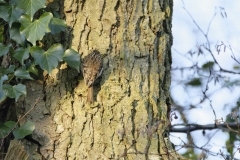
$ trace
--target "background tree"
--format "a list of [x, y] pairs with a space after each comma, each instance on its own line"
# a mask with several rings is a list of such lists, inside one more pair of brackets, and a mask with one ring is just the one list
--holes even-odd
[[[45, 71], [39, 73], [36, 81], [22, 81], [27, 91], [26, 97], [15, 98], [19, 100], [14, 104], [7, 98], [2, 105], [8, 110], [15, 107], [20, 127], [31, 121], [35, 126], [31, 125], [34, 130], [30, 136], [20, 140], [12, 140], [9, 147], [5, 145], [2, 150], [9, 149], [4, 159], [43, 159], [118, 159], [122, 158], [137, 159], [150, 159], [162, 157], [164, 159], [175, 159], [179, 157], [174, 151], [168, 138], [168, 132], [169, 122], [168, 118], [170, 99], [169, 91], [170, 83], [171, 53], [172, 38], [171, 31], [172, 1], [74, 1], [55, 1], [47, 2], [47, 7], [35, 14], [26, 11], [30, 3], [38, 9], [42, 8], [33, 4], [42, 6], [44, 1], [40, 4], [20, 1], [7, 3], [14, 9], [20, 8], [24, 10], [23, 16], [14, 20], [21, 23], [20, 35], [24, 35], [23, 39], [27, 38], [30, 49], [31, 59]], [[75, 53], [76, 50], [83, 57], [90, 53], [94, 49], [98, 49], [103, 56], [104, 69], [102, 77], [95, 88], [94, 98], [96, 102], [92, 105], [85, 105], [87, 88], [84, 83], [82, 76], [78, 74], [76, 65], [79, 58]], [[44, 33], [54, 29], [45, 24], [52, 23], [54, 27], [62, 26], [60, 22], [55, 25], [54, 20], [49, 12], [45, 11], [51, 11], [56, 15], [66, 20], [67, 30], [56, 35], [47, 34], [42, 40], [41, 36], [35, 37], [33, 33], [26, 29], [31, 23], [44, 24], [45, 30], [38, 29]], [[14, 62], [6, 52], [1, 62], [8, 62], [7, 67]], [[4, 24], [4, 33], [8, 33], [11, 28], [10, 20], [2, 17], [8, 24]], [[62, 63], [56, 68], [55, 63], [62, 60], [68, 63]], [[3, 42], [7, 44], [13, 41], [4, 37]], [[4, 93], [8, 97], [13, 98], [7, 94], [9, 90], [5, 88]], [[71, 70], [66, 64], [76, 68]], [[3, 78], [1, 83], [9, 83]], [[16, 45], [13, 50], [17, 49], [20, 45]], [[8, 144], [6, 140], [2, 144]], [[9, 127], [8, 123], [3, 126]], [[70, 48], [74, 50], [65, 50]]]
[[[239, 42], [238, 29], [234, 28], [240, 25], [234, 19], [237, 14], [238, 9], [234, 7], [239, 5], [237, 1], [231, 1], [231, 3], [226, 3], [218, 1], [210, 1], [203, 4], [202, 1], [191, 1], [186, 0], [182, 1], [175, 1], [175, 7], [173, 17], [173, 35], [174, 37], [172, 75], [172, 86], [171, 93], [173, 100], [173, 115], [176, 114], [177, 120], [173, 119], [172, 123], [179, 128], [172, 127], [171, 139], [176, 146], [176, 149], [187, 156], [192, 158], [196, 156], [202, 157], [202, 155], [208, 156], [208, 159], [224, 159], [239, 158], [239, 141], [237, 137], [239, 136], [239, 126], [238, 122], [239, 110], [239, 61], [239, 51], [237, 43]], [[185, 134], [176, 134], [178, 131]]]

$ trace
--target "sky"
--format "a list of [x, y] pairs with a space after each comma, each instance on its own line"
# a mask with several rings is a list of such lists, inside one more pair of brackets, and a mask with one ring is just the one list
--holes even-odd
[[[218, 53], [215, 48], [217, 44], [223, 43], [228, 46], [230, 45], [235, 56], [240, 61], [240, 8], [240, 0], [174, 0], [174, 5], [172, 30], [174, 39], [172, 49], [172, 53], [173, 61], [172, 68], [186, 67], [191, 66], [193, 61], [198, 63], [199, 67], [207, 61], [212, 61], [212, 58], [207, 53], [200, 57], [196, 56], [191, 57], [192, 61], [183, 56], [198, 46], [206, 43], [205, 37], [195, 24], [187, 12], [189, 12], [202, 31], [206, 34], [209, 26], [208, 37], [213, 53], [221, 67], [228, 70], [233, 70], [234, 66], [239, 65], [231, 57], [232, 53], [230, 49]], [[202, 90], [204, 90], [206, 86], [199, 88], [194, 88], [186, 87], [179, 82], [198, 76], [192, 71], [187, 71], [182, 73], [179, 71], [172, 71], [172, 79], [171, 92], [174, 99], [180, 105], [188, 107], [188, 105], [193, 104], [197, 105], [197, 109], [187, 109], [183, 111], [187, 116], [189, 123], [206, 124], [214, 124], [215, 117], [209, 101], [198, 104], [202, 96]], [[207, 94], [210, 98], [212, 106], [216, 113], [216, 118], [218, 119], [222, 118], [226, 121], [226, 115], [230, 113], [233, 106], [235, 106], [240, 94], [240, 87], [235, 87], [231, 89], [223, 88], [221, 84], [210, 83]], [[229, 137], [227, 133], [220, 130], [206, 130], [206, 134], [204, 137], [201, 131], [195, 131], [191, 133], [196, 144], [200, 147], [207, 143], [209, 138], [214, 134], [210, 141], [206, 147], [206, 148], [218, 154], [220, 149], [226, 153], [226, 149], [224, 148], [225, 142]], [[180, 138], [186, 142], [186, 134], [178, 134], [174, 133], [170, 138], [173, 143], [177, 145], [181, 144]], [[224, 80], [240, 80], [240, 75], [224, 74]], [[171, 124], [180, 124], [184, 122], [179, 118], [177, 120], [173, 120]], [[224, 159], [219, 156], [213, 157], [209, 155], [207, 159]], [[240, 153], [235, 154], [235, 158], [240, 159]], [[180, 149], [179, 153], [184, 153], [187, 149]], [[194, 150], [199, 154], [202, 152], [199, 150]], [[219, 69], [216, 65], [214, 69]], [[178, 112], [176, 112], [180, 118], [181, 117]], [[211, 23], [209, 28], [210, 21]]]

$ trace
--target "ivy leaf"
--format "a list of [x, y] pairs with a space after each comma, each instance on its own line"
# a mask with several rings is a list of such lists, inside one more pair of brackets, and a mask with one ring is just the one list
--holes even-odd
[[80, 57], [79, 53], [72, 49], [68, 49], [64, 52], [63, 59], [66, 63], [67, 62], [68, 65], [76, 69], [77, 69], [78, 73], [79, 72], [80, 62]]
[[57, 67], [59, 61], [62, 61], [62, 57], [64, 52], [63, 46], [60, 44], [54, 44], [56, 45], [52, 45], [45, 53], [43, 49], [37, 46], [35, 46], [31, 47], [30, 52], [33, 57], [34, 57], [36, 64], [39, 64], [42, 69], [48, 71], [48, 73], [51, 73], [52, 70]]
[[21, 139], [28, 135], [32, 134], [33, 130], [35, 129], [35, 125], [30, 121], [27, 121], [26, 123], [19, 128], [16, 128], [13, 132], [13, 136], [14, 134], [15, 139]]
[[58, 18], [52, 18], [52, 19], [49, 24], [49, 28], [51, 29], [51, 33], [54, 34], [56, 34], [62, 31], [65, 31], [66, 27], [66, 22], [65, 21]]
[[10, 65], [9, 68], [0, 67], [0, 76], [3, 75], [10, 73], [13, 73], [15, 68], [15, 66], [14, 65]]
[[16, 123], [17, 122], [10, 121], [5, 122], [4, 124], [2, 123], [0, 123], [0, 138], [2, 138], [9, 134], [12, 130], [14, 127]]
[[202, 83], [200, 78], [195, 78], [193, 79], [186, 84], [192, 86], [196, 87], [201, 86]]
[[7, 23], [8, 21], [10, 28], [12, 24], [12, 23], [16, 21], [18, 21], [18, 20], [20, 17], [22, 13], [22, 11], [14, 6], [8, 5], [9, 4], [4, 4], [0, 6], [0, 17], [4, 19]]
[[11, 6], [7, 4], [1, 4], [0, 9], [0, 17], [3, 19], [7, 22], [8, 22], [9, 16], [9, 15], [5, 13], [8, 13], [8, 11]]
[[0, 138], [2, 138], [6, 136], [6, 134], [7, 136], [10, 130], [9, 129], [5, 124], [1, 123], [0, 124]]
[[24, 79], [28, 79], [32, 80], [33, 78], [29, 75], [29, 71], [26, 70], [22, 68], [17, 69], [14, 73], [14, 74], [17, 78]]
[[[9, 129], [10, 132], [15, 126], [16, 124], [16, 122], [12, 121], [8, 121], [4, 123], [6, 127], [7, 126]], [[16, 128], [18, 127], [17, 125]]]
[[1, 75], [0, 82], [0, 91], [4, 90], [3, 89], [2, 87], [3, 81], [8, 80], [8, 76], [6, 75], [2, 76]]
[[18, 1], [19, 0], [10, 0], [9, 4], [12, 5], [16, 5]]
[[31, 25], [32, 21], [31, 22], [30, 16], [26, 15], [22, 15], [19, 19], [19, 21], [21, 24], [20, 32], [21, 31], [25, 30], [24, 29], [30, 25]]
[[14, 40], [14, 41], [22, 46], [24, 46], [25, 40], [25, 39], [24, 35], [22, 35], [20, 34], [20, 30], [21, 24], [20, 23], [16, 23], [16, 22], [12, 24], [12, 26], [9, 31], [10, 35], [10, 38]]
[[43, 14], [42, 14], [40, 18], [39, 19], [34, 21], [35, 22], [31, 22], [28, 16], [27, 15], [21, 16], [19, 22], [23, 25], [21, 33], [25, 35], [26, 39], [34, 45], [36, 45], [36, 41], [39, 40], [41, 40], [45, 34], [46, 33], [51, 31], [48, 25], [50, 21], [53, 16], [52, 13], [48, 12]]
[[6, 98], [6, 92], [4, 90], [0, 90], [0, 102], [4, 101]]
[[41, 8], [45, 8], [46, 6], [45, 7], [46, 0], [19, 0], [17, 6], [19, 8], [23, 9], [27, 14], [28, 15], [31, 17], [31, 21], [33, 18], [33, 14], [34, 16], [35, 12]]
[[32, 73], [36, 75], [38, 75], [38, 71], [37, 68], [36, 68], [34, 63], [32, 63], [28, 66], [27, 70]]
[[10, 44], [7, 46], [1, 43], [0, 44], [0, 56], [6, 55], [9, 51], [9, 48], [13, 45]]
[[4, 84], [3, 87], [3, 88], [5, 91], [8, 97], [12, 98], [16, 98], [15, 99], [16, 102], [21, 95], [27, 96], [26, 95], [26, 86], [22, 84], [20, 84], [12, 86], [8, 84]]
[[0, 102], [2, 102], [6, 97], [6, 93], [3, 89], [3, 85], [2, 87], [3, 81], [8, 80], [8, 76], [6, 75], [3, 76], [1, 76], [0, 81]]
[[13, 57], [17, 59], [23, 66], [24, 64], [23, 60], [24, 62], [24, 60], [29, 58], [30, 47], [29, 49], [29, 47], [27, 48], [18, 48], [13, 55]]

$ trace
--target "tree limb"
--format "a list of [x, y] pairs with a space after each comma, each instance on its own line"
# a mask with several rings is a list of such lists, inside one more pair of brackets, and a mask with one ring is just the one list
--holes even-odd
[[[230, 123], [218, 124], [219, 125], [215, 124], [200, 125], [198, 124], [191, 124], [185, 125], [181, 124], [173, 125], [170, 129], [169, 131], [173, 133], [173, 132], [182, 133], [187, 133], [198, 130], [208, 130], [219, 129], [226, 130], [224, 129], [229, 129], [230, 126], [231, 129], [235, 129], [238, 130], [239, 124], [235, 123], [228, 122]], [[182, 127], [179, 127], [180, 126]]]

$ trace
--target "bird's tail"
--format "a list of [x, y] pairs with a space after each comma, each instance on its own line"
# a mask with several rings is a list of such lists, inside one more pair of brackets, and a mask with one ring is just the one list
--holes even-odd
[[90, 104], [93, 103], [93, 85], [91, 85], [88, 89], [87, 102], [88, 103]]

